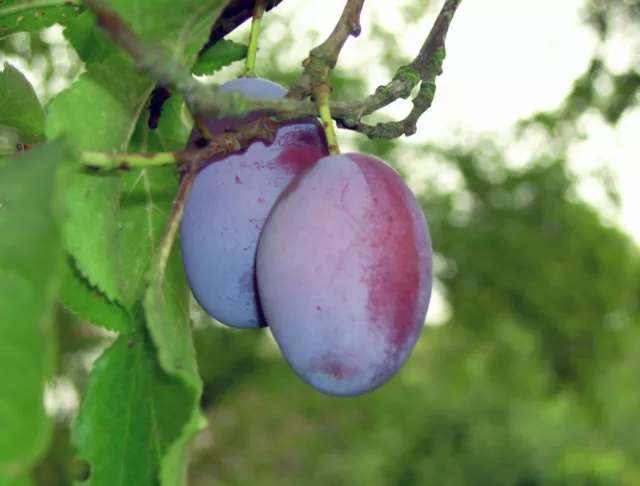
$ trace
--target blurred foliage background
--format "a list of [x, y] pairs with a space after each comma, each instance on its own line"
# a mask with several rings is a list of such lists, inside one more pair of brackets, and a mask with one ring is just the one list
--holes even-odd
[[[431, 173], [454, 172], [459, 182], [452, 188], [435, 177], [422, 177], [418, 194], [432, 231], [439, 291], [448, 307], [443, 323], [427, 327], [411, 359], [397, 377], [382, 389], [358, 399], [328, 398], [302, 384], [282, 359], [267, 332], [234, 331], [221, 327], [194, 310], [194, 326], [205, 390], [202, 404], [212, 424], [194, 444], [191, 485], [366, 486], [442, 485], [447, 486], [640, 486], [640, 395], [637, 389], [640, 361], [640, 253], [631, 238], [576, 195], [579, 179], [569, 168], [570, 149], [584, 137], [579, 120], [594, 114], [613, 127], [638, 103], [640, 88], [640, 43], [628, 72], [610, 71], [602, 46], [619, 33], [638, 37], [640, 25], [640, 0], [584, 0], [583, 18], [600, 39], [587, 70], [574, 81], [563, 104], [520, 121], [515, 129], [517, 140], [535, 139], [536, 151], [525, 164], [512, 164], [509, 145], [494, 137], [464, 132], [449, 146], [432, 142], [374, 141], [344, 133], [345, 145], [377, 154], [411, 176], [406, 160], [431, 167]], [[81, 395], [91, 362], [111, 339], [86, 323], [77, 322], [61, 308], [58, 321], [60, 346], [57, 373], [49, 395], [49, 406], [57, 421], [53, 444], [35, 471], [39, 486], [68, 486], [73, 450], [69, 443], [69, 425], [75, 414], [75, 397]], [[39, 94], [45, 102], [82, 72], [83, 66], [55, 28], [41, 33], [13, 35], [0, 41], [0, 57], [17, 58], [39, 82]], [[259, 61], [260, 75], [287, 84], [299, 73], [299, 60], [287, 55], [299, 35], [278, 9], [267, 20]], [[391, 75], [405, 60], [396, 35], [374, 16], [366, 35], [381, 51], [377, 67]], [[339, 67], [334, 78], [338, 98], [361, 97], [372, 88], [367, 80], [368, 64]], [[439, 2], [415, 1], [399, 11], [408, 26], [432, 15]], [[600, 180], [613, 205], [619, 203], [614, 183], [604, 174]], [[246, 25], [231, 36], [241, 41], [247, 32]], [[237, 65], [215, 79], [237, 75]], [[320, 32], [309, 32], [310, 39], [319, 38]]]

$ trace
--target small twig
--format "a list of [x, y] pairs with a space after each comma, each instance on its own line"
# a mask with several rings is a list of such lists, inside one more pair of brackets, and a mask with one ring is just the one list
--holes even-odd
[[230, 132], [213, 136], [203, 148], [191, 148], [179, 151], [150, 154], [117, 154], [106, 152], [78, 152], [78, 157], [84, 166], [90, 170], [105, 171], [126, 170], [173, 165], [177, 165], [177, 171], [181, 174], [196, 173], [211, 163], [214, 158], [241, 150], [255, 140], [261, 140], [267, 144], [272, 142], [280, 125], [267, 118], [263, 118], [245, 125], [237, 132]]
[[328, 65], [330, 69], [333, 69], [337, 63], [341, 50], [349, 36], [358, 37], [361, 32], [360, 17], [364, 4], [364, 0], [347, 0], [341, 16], [335, 28], [325, 41], [310, 52], [310, 57], [314, 57], [323, 61]]
[[87, 169], [91, 170], [100, 171], [129, 170], [138, 168], [153, 167], [157, 167], [171, 165], [176, 165], [179, 160], [180, 152], [166, 152], [150, 154], [118, 154], [110, 153], [106, 152], [82, 152], [78, 153], [78, 158]]
[[418, 93], [412, 100], [413, 106], [409, 114], [402, 120], [390, 122], [382, 122], [375, 125], [371, 125], [355, 120], [337, 120], [338, 127], [355, 131], [364, 134], [372, 139], [394, 139], [403, 136], [410, 136], [417, 132], [417, 123], [420, 117], [431, 107], [436, 91], [436, 85], [435, 81], [436, 77], [442, 73], [442, 63], [445, 57], [445, 49], [442, 47], [436, 51], [425, 73], [421, 78], [420, 87]]
[[181, 156], [179, 160], [177, 169], [179, 173], [184, 174], [198, 171], [212, 163], [212, 159], [220, 156], [239, 151], [246, 147], [257, 139], [269, 144], [273, 142], [280, 124], [267, 118], [262, 118], [253, 122], [243, 125], [234, 131], [217, 135], [204, 147], [195, 149], [188, 149], [181, 152]]
[[301, 100], [311, 95], [315, 87], [321, 84], [326, 84], [329, 71], [335, 67], [341, 50], [349, 36], [358, 37], [361, 31], [360, 16], [365, 0], [348, 0], [334, 29], [324, 42], [311, 50], [309, 55], [302, 64], [305, 69], [290, 89], [287, 98]]
[[360, 16], [365, 0], [347, 0], [340, 18], [334, 29], [324, 42], [311, 50], [309, 55], [303, 63], [304, 71], [287, 94], [287, 98], [301, 100], [312, 94], [317, 107], [327, 141], [329, 153], [333, 155], [340, 153], [339, 146], [329, 104], [331, 89], [329, 78], [329, 74], [336, 64], [341, 50], [349, 36], [357, 37], [361, 33]]
[[420, 89], [412, 101], [413, 105], [412, 110], [403, 120], [370, 125], [363, 123], [358, 119], [343, 119], [338, 121], [339, 127], [357, 131], [366, 135], [370, 138], [394, 139], [403, 135], [408, 136], [413, 135], [417, 130], [417, 123], [422, 114], [430, 108], [436, 93], [436, 77], [443, 73], [442, 65], [446, 55], [445, 42], [449, 27], [462, 0], [446, 0], [427, 38], [415, 59], [407, 66], [402, 67], [387, 86], [378, 88], [376, 96], [392, 98], [397, 92], [399, 87], [407, 97], [413, 88], [420, 82]]

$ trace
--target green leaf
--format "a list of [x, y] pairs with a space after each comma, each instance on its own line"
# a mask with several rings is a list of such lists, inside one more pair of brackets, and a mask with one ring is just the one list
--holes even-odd
[[20, 141], [24, 143], [36, 143], [43, 140], [45, 119], [45, 113], [32, 86], [25, 76], [17, 68], [6, 62], [3, 65], [3, 70], [0, 74], [0, 151], [15, 151], [15, 144]]
[[[191, 392], [191, 415], [179, 439], [170, 450], [162, 464], [162, 486], [183, 485], [181, 478], [185, 477], [188, 445], [205, 423], [200, 411], [199, 403], [202, 392], [202, 383], [198, 370], [189, 317], [189, 291], [181, 260], [178, 242], [173, 243], [173, 250], [168, 253], [168, 247], [161, 248], [150, 269], [148, 277], [151, 283], [145, 294], [144, 307], [147, 318], [147, 325], [157, 347], [161, 365], [166, 371], [182, 380]], [[163, 274], [164, 263], [163, 259], [167, 259], [166, 268]]]
[[80, 1], [66, 1], [62, 0], [58, 1], [42, 0], [3, 0], [0, 4], [0, 39], [14, 33], [23, 31], [32, 32], [51, 26], [56, 23], [63, 24], [84, 10]]
[[209, 75], [235, 62], [240, 61], [246, 58], [248, 48], [247, 45], [224, 39], [217, 42], [198, 59], [192, 71], [196, 75]]
[[205, 44], [209, 37], [211, 27], [229, 2], [229, 0], [154, 0], [150, 2], [146, 0], [111, 0], [109, 4], [124, 20], [128, 27], [132, 29], [147, 46], [159, 47], [166, 51], [169, 60], [180, 60], [190, 67], [194, 62], [201, 47]]
[[50, 423], [45, 412], [42, 398], [45, 381], [52, 371], [55, 341], [52, 325], [53, 306], [59, 282], [64, 252], [59, 221], [62, 177], [57, 169], [72, 156], [62, 142], [55, 142], [11, 158], [0, 169], [0, 296], [0, 420], [0, 484], [22, 484], [26, 481], [22, 476], [29, 474], [34, 463], [46, 449], [50, 436]]
[[64, 35], [76, 52], [81, 60], [87, 64], [102, 62], [113, 56], [118, 57], [126, 58], [127, 54], [116, 46], [108, 37], [106, 33], [96, 28], [95, 21], [95, 15], [90, 11], [85, 11], [84, 13], [69, 21], [64, 31]]
[[130, 172], [122, 175], [122, 193], [119, 212], [120, 229], [118, 233], [119, 249], [119, 256], [123, 283], [122, 300], [128, 308], [141, 298], [146, 286], [145, 274], [152, 256], [158, 251], [158, 247], [176, 192], [178, 177], [171, 166]]
[[[127, 285], [123, 292], [125, 304], [130, 305], [142, 298], [147, 282], [145, 278], [151, 259], [157, 252], [178, 188], [179, 179], [174, 167], [163, 167], [129, 172], [122, 174], [122, 190], [119, 214], [120, 228], [119, 232], [120, 254], [123, 282]], [[185, 147], [192, 122], [181, 97], [176, 94], [166, 104], [157, 130], [149, 130], [146, 116], [140, 116], [130, 146], [131, 151], [142, 153], [177, 150]]]
[[[129, 141], [152, 88], [152, 84], [145, 78], [135, 72], [130, 62], [120, 57], [114, 57], [100, 64], [91, 64], [87, 70], [72, 86], [55, 97], [49, 105], [46, 132], [48, 138], [66, 134], [77, 150], [107, 150], [121, 153], [127, 151]], [[118, 234], [121, 228], [118, 221], [119, 201], [122, 183], [124, 190], [123, 197], [131, 196], [129, 187], [121, 181], [120, 175], [100, 175], [78, 172], [74, 176], [67, 194], [68, 221], [65, 227], [68, 250], [74, 258], [78, 269], [91, 285], [98, 288], [111, 300], [127, 303], [124, 294], [126, 284], [121, 277], [122, 272]]]
[[177, 438], [191, 411], [191, 393], [180, 380], [167, 375], [158, 365], [154, 348], [142, 327], [132, 339], [124, 336], [117, 339], [95, 363], [72, 433], [72, 439], [79, 451], [78, 456], [89, 461], [91, 465], [91, 476], [85, 484], [89, 486], [157, 486], [161, 461], [171, 445]]
[[72, 258], [68, 256], [65, 267], [64, 276], [58, 296], [61, 303], [78, 318], [100, 327], [125, 334], [131, 332], [132, 328], [129, 315], [125, 309], [118, 303], [109, 301], [97, 288], [91, 286], [87, 280], [82, 276], [73, 263]]
[[187, 109], [183, 97], [178, 93], [174, 93], [168, 101], [164, 104], [163, 111], [157, 130], [147, 131], [148, 127], [145, 119], [142, 125], [139, 125], [139, 134], [149, 133], [146, 149], [151, 152], [172, 151], [185, 149], [193, 124], [193, 120], [191, 115]]
[[[167, 225], [177, 187], [177, 179], [172, 175], [171, 203], [163, 207], [163, 216], [155, 245], [152, 262], [145, 276], [150, 284], [145, 287], [144, 304], [147, 326], [157, 348], [161, 365], [168, 373], [181, 379], [189, 391], [190, 409], [189, 420], [185, 423], [179, 438], [171, 447], [162, 461], [161, 484], [165, 486], [182, 485], [188, 463], [186, 455], [189, 443], [206, 422], [200, 412], [199, 404], [202, 391], [202, 383], [198, 372], [190, 325], [189, 306], [189, 289], [183, 269], [178, 241], [174, 242], [171, 252], [158, 246]], [[165, 106], [158, 129], [150, 132], [147, 138], [148, 127], [146, 123], [139, 125], [136, 139], [141, 140], [141, 151], [164, 151], [181, 149], [185, 146], [193, 122], [185, 107], [180, 95], [174, 95]], [[164, 275], [157, 275], [162, 258], [168, 259]], [[150, 176], [158, 178], [163, 174], [155, 170], [149, 172]]]

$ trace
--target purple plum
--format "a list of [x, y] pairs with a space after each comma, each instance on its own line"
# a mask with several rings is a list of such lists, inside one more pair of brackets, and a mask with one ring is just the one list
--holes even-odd
[[280, 195], [265, 224], [258, 245], [256, 272], [262, 308], [272, 333], [286, 360], [304, 381], [321, 392], [336, 396], [355, 396], [374, 390], [392, 378], [409, 357], [423, 329], [430, 300], [433, 280], [431, 241], [426, 221], [417, 200], [400, 175], [382, 160], [369, 155], [351, 153], [325, 157], [296, 177]]
[[[232, 327], [245, 328], [257, 328], [265, 325], [260, 309], [255, 283], [255, 258], [258, 240], [264, 221], [280, 193], [295, 176], [329, 153], [322, 126], [316, 118], [305, 118], [288, 122], [280, 127], [273, 142], [268, 145], [260, 141], [253, 142], [244, 151], [217, 158], [197, 175], [186, 202], [180, 228], [180, 241], [185, 272], [194, 297], [206, 312], [220, 322]], [[286, 90], [273, 82], [256, 78], [238, 78], [223, 84], [219, 89], [225, 92], [240, 91], [249, 96], [276, 98], [284, 97]], [[224, 133], [228, 129], [258, 119], [262, 114], [252, 113], [242, 119], [216, 119], [207, 121], [207, 126], [213, 135]], [[195, 128], [189, 140], [189, 146], [193, 146], [199, 135]]]

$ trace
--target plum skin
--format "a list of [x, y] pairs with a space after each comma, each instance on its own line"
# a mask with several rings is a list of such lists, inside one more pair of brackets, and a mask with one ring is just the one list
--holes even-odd
[[[205, 311], [221, 323], [237, 328], [257, 328], [265, 325], [262, 315], [255, 286], [255, 257], [259, 235], [264, 221], [280, 193], [294, 176], [329, 153], [321, 123], [316, 118], [305, 118], [283, 124], [277, 131], [274, 141], [268, 146], [261, 141], [255, 141], [242, 152], [216, 158], [199, 172], [187, 197], [180, 225], [180, 243], [185, 274], [194, 297]], [[273, 82], [257, 78], [238, 78], [223, 84], [219, 89], [224, 92], [240, 91], [250, 96], [280, 98], [285, 96], [286, 90]], [[206, 122], [208, 129], [215, 135], [259, 118], [261, 113], [252, 113], [241, 119], [214, 119]], [[200, 136], [194, 128], [187, 146], [193, 146]]]
[[343, 154], [324, 157], [292, 181], [279, 198], [266, 221], [258, 246], [256, 271], [262, 308], [272, 333], [286, 360], [305, 382], [323, 393], [335, 396], [355, 396], [374, 390], [392, 378], [409, 357], [423, 329], [431, 295], [433, 279], [431, 239], [421, 208], [403, 179], [381, 159], [364, 154]]

